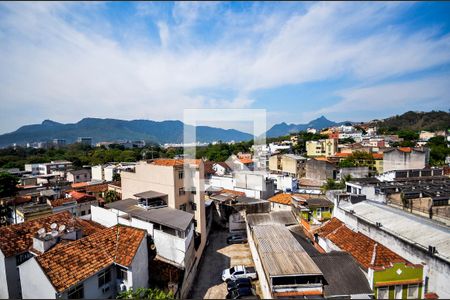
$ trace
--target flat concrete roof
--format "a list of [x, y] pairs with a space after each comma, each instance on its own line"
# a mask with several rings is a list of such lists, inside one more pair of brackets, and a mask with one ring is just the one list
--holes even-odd
[[162, 193], [161, 193], [154, 191], [150, 190], [148, 191], [147, 191], [135, 194], [133, 196], [140, 198], [151, 199], [165, 197], [169, 195]]
[[139, 200], [135, 199], [125, 199], [123, 200], [117, 201], [107, 204], [106, 203], [106, 207], [116, 209], [127, 213], [133, 217], [147, 222], [160, 224], [171, 228], [184, 231], [186, 230], [192, 221], [194, 215], [190, 213], [175, 209], [167, 207], [150, 209], [147, 209], [137, 206]]

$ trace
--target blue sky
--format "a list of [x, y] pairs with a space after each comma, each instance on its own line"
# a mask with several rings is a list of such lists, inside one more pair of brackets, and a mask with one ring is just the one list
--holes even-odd
[[168, 119], [182, 119], [184, 108], [261, 108], [267, 110], [268, 127], [278, 122], [303, 123], [323, 115], [334, 121], [361, 121], [385, 117], [411, 110], [449, 110], [450, 99], [450, 3], [416, 2], [280, 2], [221, 2], [217, 3], [173, 2], [26, 3], [2, 2], [0, 9], [0, 133], [9, 132], [24, 124], [39, 123], [46, 119], [62, 122], [75, 122], [84, 117], [163, 120]]

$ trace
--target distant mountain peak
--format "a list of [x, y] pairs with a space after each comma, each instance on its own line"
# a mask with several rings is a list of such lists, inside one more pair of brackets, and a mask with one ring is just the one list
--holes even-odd
[[45, 126], [61, 125], [61, 123], [56, 122], [49, 119], [45, 119], [47, 120], [44, 120], [41, 124]]

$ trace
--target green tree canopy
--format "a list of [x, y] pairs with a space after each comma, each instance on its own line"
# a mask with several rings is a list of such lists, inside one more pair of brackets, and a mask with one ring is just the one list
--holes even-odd
[[167, 292], [164, 291], [157, 288], [139, 288], [135, 290], [131, 289], [127, 291], [120, 293], [117, 297], [117, 299], [174, 299], [174, 295], [171, 291]]
[[0, 197], [6, 197], [15, 196], [17, 193], [18, 188], [17, 187], [18, 181], [19, 181], [17, 177], [11, 174], [5, 172], [1, 172], [3, 173], [0, 173]]

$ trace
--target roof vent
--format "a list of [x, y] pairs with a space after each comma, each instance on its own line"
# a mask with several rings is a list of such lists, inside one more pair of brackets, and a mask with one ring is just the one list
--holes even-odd
[[352, 214], [356, 213], [355, 212], [352, 208], [349, 212]]
[[376, 224], [376, 227], [382, 227], [382, 224], [380, 222], [376, 222], [375, 226]]

